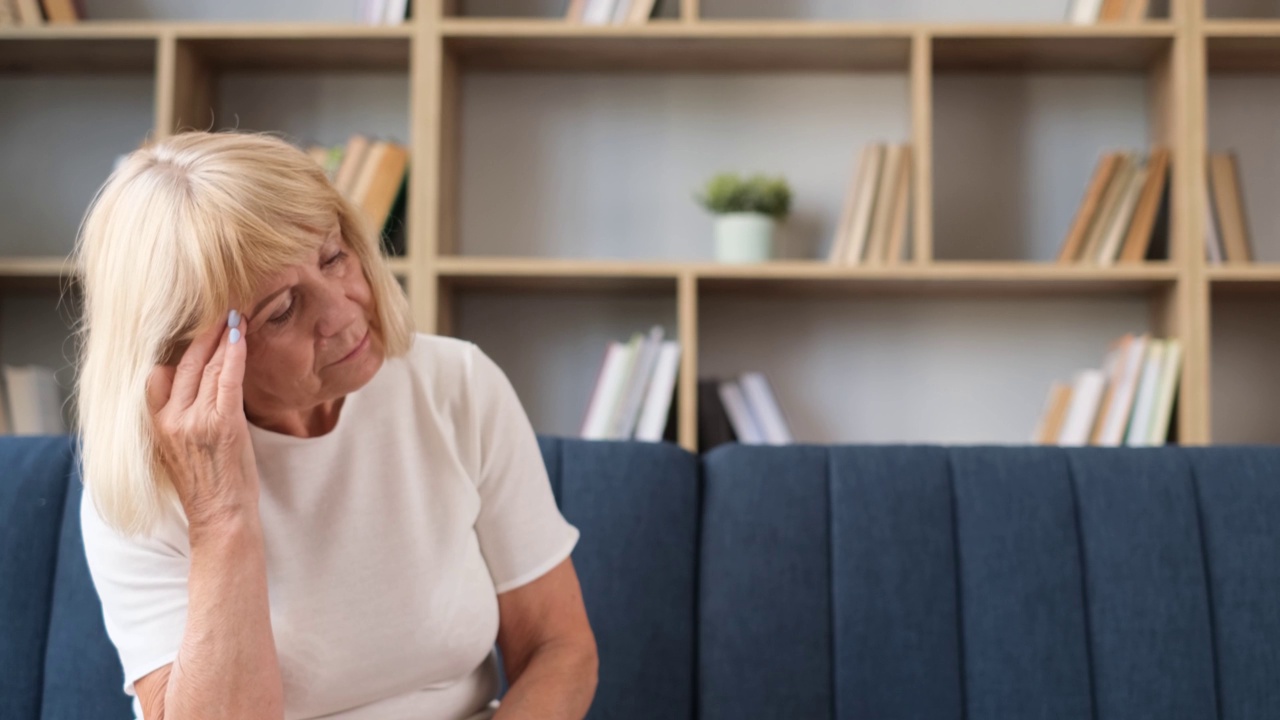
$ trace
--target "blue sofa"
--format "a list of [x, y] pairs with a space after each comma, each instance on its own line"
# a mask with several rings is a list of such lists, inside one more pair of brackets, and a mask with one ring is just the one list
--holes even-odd
[[[771, 447], [722, 446], [699, 458], [671, 445], [539, 438], [561, 510], [583, 533], [574, 557], [601, 654], [601, 679], [591, 719], [660, 720], [787, 718], [897, 719], [1242, 720], [1280, 715], [1280, 447], [1103, 449], [810, 446]], [[0, 719], [128, 719], [119, 666], [105, 634], [83, 556], [75, 511], [81, 490], [66, 438], [0, 438]]]

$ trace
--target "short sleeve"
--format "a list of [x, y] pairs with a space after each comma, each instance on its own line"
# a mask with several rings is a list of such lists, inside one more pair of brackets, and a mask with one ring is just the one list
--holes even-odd
[[469, 348], [470, 365], [469, 382], [474, 409], [472, 430], [478, 438], [478, 476], [474, 479], [482, 502], [474, 529], [498, 594], [513, 589], [537, 579], [569, 557], [579, 538], [579, 531], [564, 518], [557, 506], [535, 432], [508, 378], [493, 360], [472, 342]]
[[118, 534], [99, 517], [86, 488], [81, 501], [80, 518], [86, 557], [92, 580], [101, 601], [105, 628], [119, 655], [124, 671], [124, 692], [135, 697], [134, 684], [137, 680], [174, 661], [178, 653], [185, 627], [188, 604], [189, 555], [185, 532], [173, 527], [146, 538], [130, 538]]

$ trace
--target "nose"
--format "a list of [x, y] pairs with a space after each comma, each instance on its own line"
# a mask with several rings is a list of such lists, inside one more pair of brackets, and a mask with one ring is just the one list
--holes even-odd
[[317, 333], [323, 338], [331, 338], [335, 336], [339, 336], [354, 323], [358, 322], [363, 313], [360, 305], [347, 296], [344, 288], [340, 285], [335, 284], [327, 287], [321, 297], [322, 307], [317, 317], [316, 326]]

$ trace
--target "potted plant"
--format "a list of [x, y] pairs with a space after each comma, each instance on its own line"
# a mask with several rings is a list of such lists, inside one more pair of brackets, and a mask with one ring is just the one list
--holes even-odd
[[785, 179], [758, 175], [744, 179], [733, 173], [724, 173], [713, 176], [696, 200], [716, 216], [714, 232], [717, 260], [728, 263], [761, 262], [773, 258], [773, 243], [776, 224], [789, 214], [791, 199], [791, 191]]

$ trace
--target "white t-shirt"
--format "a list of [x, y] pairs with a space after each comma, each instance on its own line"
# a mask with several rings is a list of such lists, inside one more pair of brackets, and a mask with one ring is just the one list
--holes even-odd
[[[286, 719], [327, 718], [346, 720], [455, 720], [490, 717], [498, 686], [494, 645], [499, 624], [497, 595], [537, 579], [569, 556], [580, 534], [557, 509], [534, 431], [505, 373], [470, 341], [418, 333], [406, 358], [388, 358], [369, 383], [347, 395], [333, 431], [315, 438], [296, 438], [249, 425], [261, 482], [260, 509], [265, 545], [271, 623], [282, 672]], [[89, 569], [103, 605], [106, 629], [123, 662], [126, 694], [134, 696], [134, 681], [175, 660], [183, 635], [188, 604], [189, 544], [185, 519], [178, 512], [152, 538], [127, 540], [101, 522], [86, 491], [80, 514]], [[134, 713], [143, 718], [135, 695]]]

